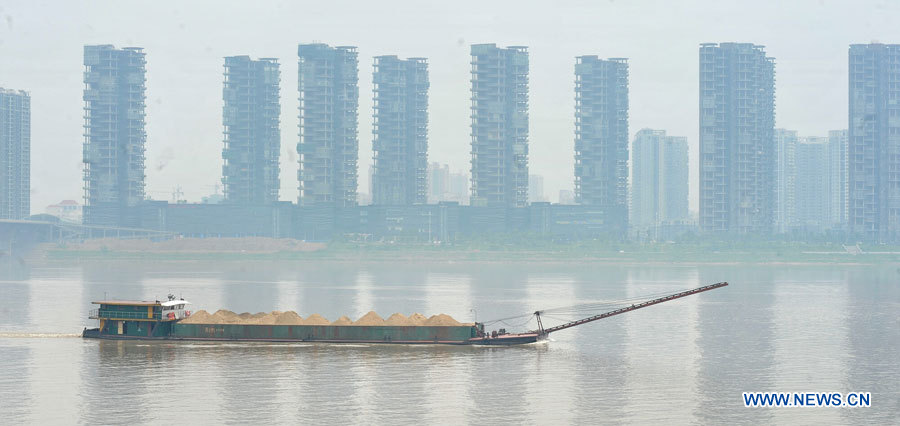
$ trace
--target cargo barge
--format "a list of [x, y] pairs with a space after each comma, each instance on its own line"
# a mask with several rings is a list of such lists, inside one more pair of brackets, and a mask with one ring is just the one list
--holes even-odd
[[[190, 302], [170, 296], [164, 301], [137, 301], [105, 300], [92, 302], [100, 307], [90, 312], [89, 318], [99, 320], [99, 327], [82, 331], [84, 338], [123, 340], [160, 340], [298, 342], [343, 343], [478, 345], [495, 345], [506, 346], [533, 343], [546, 338], [550, 333], [601, 319], [728, 285], [726, 282], [712, 285], [642, 301], [549, 328], [544, 328], [540, 317], [545, 313], [557, 310], [536, 311], [525, 316], [535, 316], [538, 329], [520, 333], [510, 333], [503, 329], [485, 332], [485, 324], [504, 323], [500, 320], [491, 322], [454, 325], [405, 325], [309, 324], [217, 324], [193, 323], [185, 320], [192, 315], [187, 308]], [[570, 311], [582, 311], [610, 305], [610, 303], [580, 305], [566, 309]]]

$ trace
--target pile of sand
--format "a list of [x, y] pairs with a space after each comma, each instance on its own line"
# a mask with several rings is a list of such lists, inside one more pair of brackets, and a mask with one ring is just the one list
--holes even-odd
[[439, 314], [431, 317], [427, 319], [424, 323], [424, 325], [429, 326], [457, 326], [462, 325], [457, 321], [448, 315], [444, 314]]
[[209, 324], [211, 320], [211, 315], [203, 309], [198, 311], [194, 312], [187, 318], [181, 321], [182, 323], [195, 324]]
[[324, 325], [347, 326], [450, 326], [470, 325], [460, 323], [448, 315], [444, 314], [435, 315], [429, 318], [419, 313], [414, 313], [408, 317], [400, 313], [394, 313], [386, 321], [372, 310], [354, 322], [344, 315], [332, 322], [318, 314], [313, 314], [304, 320], [300, 315], [293, 311], [282, 312], [278, 311], [273, 311], [269, 313], [261, 312], [255, 314], [247, 313], [237, 314], [228, 310], [218, 310], [213, 315], [203, 310], [199, 310], [180, 322], [187, 324], [235, 324], [250, 325], [254, 324], [263, 325]]
[[264, 325], [274, 325], [278, 317], [281, 313], [280, 311], [273, 311], [269, 313], [263, 313], [263, 315], [255, 319], [257, 324]]
[[308, 317], [303, 321], [303, 325], [328, 325], [331, 323], [327, 319], [318, 314], [314, 313]]
[[346, 316], [341, 316], [340, 318], [335, 321], [331, 322], [330, 325], [351, 325], [354, 323]]
[[276, 316], [274, 324], [279, 325], [303, 325], [304, 322], [301, 316], [299, 316], [296, 312], [292, 311], [287, 311]]
[[371, 311], [366, 314], [353, 323], [353, 325], [362, 326], [383, 326], [385, 322], [383, 318], [373, 311]]
[[408, 318], [402, 314], [398, 313], [393, 313], [388, 319], [384, 321], [384, 324], [390, 326], [410, 326], [415, 324], [410, 322]]
[[414, 313], [408, 317], [408, 321], [413, 325], [422, 325], [427, 321], [427, 317], [422, 314], [418, 313]]
[[225, 310], [220, 309], [212, 315], [212, 324], [240, 324], [243, 322], [240, 316], [231, 311]]

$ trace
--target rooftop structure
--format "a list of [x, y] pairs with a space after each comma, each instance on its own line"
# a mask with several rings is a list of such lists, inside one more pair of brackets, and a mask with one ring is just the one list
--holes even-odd
[[111, 45], [84, 46], [84, 144], [83, 148], [85, 209], [84, 218], [86, 224], [134, 226], [138, 219], [130, 212], [145, 198], [145, 55], [142, 49], [134, 47], [118, 49]]
[[223, 116], [224, 147], [222, 152], [224, 196], [226, 202], [239, 203], [263, 204], [277, 201], [279, 197], [280, 119], [280, 75], [278, 59], [265, 57], [254, 61], [248, 56], [225, 57], [223, 97], [224, 101]]
[[528, 193], [528, 96], [529, 60], [527, 48], [522, 46], [498, 47], [494, 44], [476, 44], [471, 46], [471, 182], [472, 205], [510, 206], [519, 207], [526, 205]]
[[30, 214], [30, 122], [30, 95], [26, 92], [0, 88], [0, 219], [10, 219], [17, 220], [27, 218]]
[[374, 58], [373, 89], [373, 131], [374, 173], [372, 185], [373, 203], [377, 205], [399, 205], [422, 204], [427, 202], [427, 177], [428, 119], [428, 67], [426, 58], [399, 59], [395, 56], [379, 56]]
[[341, 207], [357, 205], [358, 155], [358, 55], [356, 47], [346, 46], [331, 47], [325, 44], [300, 44], [298, 48], [299, 66], [299, 119], [300, 141], [296, 147], [300, 156], [298, 176], [299, 186], [299, 204], [304, 205], [327, 204]]
[[65, 222], [74, 223], [82, 223], [83, 206], [74, 200], [63, 200], [58, 203], [47, 206], [45, 210], [47, 214], [58, 217], [60, 219]]

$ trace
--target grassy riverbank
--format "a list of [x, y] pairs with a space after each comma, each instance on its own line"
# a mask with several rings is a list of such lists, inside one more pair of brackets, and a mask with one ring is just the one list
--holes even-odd
[[355, 261], [504, 262], [563, 262], [640, 263], [752, 263], [764, 264], [821, 263], [872, 264], [877, 263], [900, 263], [900, 248], [887, 246], [861, 246], [862, 253], [853, 254], [840, 244], [820, 243], [730, 241], [644, 244], [602, 241], [555, 242], [547, 241], [471, 241], [453, 244], [359, 242], [305, 243], [289, 240], [236, 238], [167, 242], [138, 241], [99, 243], [95, 241], [86, 244], [46, 245], [39, 248], [44, 259], [109, 259], [202, 260], [258, 259], [263, 260]]

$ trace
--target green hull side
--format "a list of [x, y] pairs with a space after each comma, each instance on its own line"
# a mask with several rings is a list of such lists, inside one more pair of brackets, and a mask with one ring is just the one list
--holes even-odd
[[[172, 326], [174, 325], [174, 321], [154, 321], [104, 320], [104, 327], [99, 332], [105, 335], [113, 335], [123, 337], [136, 337], [159, 338], [164, 338], [171, 335]], [[121, 335], [119, 332], [119, 323], [123, 323], [121, 330]]]
[[185, 339], [262, 340], [334, 341], [363, 342], [464, 342], [477, 335], [475, 326], [329, 326], [279, 325], [206, 324], [187, 324], [177, 323], [173, 325], [170, 337]]

